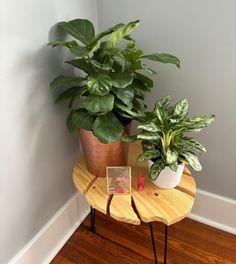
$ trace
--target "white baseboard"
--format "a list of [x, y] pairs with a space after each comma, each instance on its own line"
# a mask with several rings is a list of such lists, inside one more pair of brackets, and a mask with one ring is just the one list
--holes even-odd
[[231, 199], [218, 195], [211, 193], [198, 189], [194, 206], [192, 212], [189, 216], [190, 218], [203, 223], [225, 231], [231, 233], [236, 234], [236, 200]]
[[53, 217], [39, 232], [9, 263], [7, 264], [48, 264], [53, 259], [70, 237], [75, 231], [88, 214], [90, 209], [83, 196], [76, 192], [57, 213]]
[[[7, 264], [48, 264], [56, 255], [88, 214], [90, 209], [83, 196], [75, 193], [68, 201], [55, 215], [39, 232], [9, 263]], [[193, 210], [189, 217], [195, 220], [231, 233], [236, 234], [236, 201], [214, 194], [201, 190], [197, 190], [197, 195]]]

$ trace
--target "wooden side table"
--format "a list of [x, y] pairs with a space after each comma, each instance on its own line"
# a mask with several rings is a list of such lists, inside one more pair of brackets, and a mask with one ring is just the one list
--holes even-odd
[[[180, 183], [175, 189], [160, 189], [153, 184], [147, 176], [145, 180], [145, 188], [141, 191], [136, 190], [137, 185], [136, 178], [137, 173], [143, 172], [148, 176], [148, 166], [147, 162], [137, 162], [136, 159], [141, 152], [141, 146], [139, 142], [130, 144], [128, 165], [132, 167], [132, 193], [122, 195], [120, 194], [108, 195], [106, 185], [107, 183], [106, 178], [98, 178], [88, 172], [84, 161], [83, 156], [76, 164], [73, 173], [73, 180], [76, 187], [81, 194], [84, 195], [91, 208], [91, 231], [95, 233], [95, 214], [97, 210], [105, 214], [109, 212], [111, 217], [117, 220], [134, 225], [139, 225], [142, 221], [149, 224], [155, 262], [155, 264], [158, 263], [152, 223], [154, 221], [159, 221], [165, 223], [165, 240], [164, 263], [166, 263], [167, 251], [168, 226], [173, 224], [183, 219], [190, 213], [195, 199], [196, 187], [195, 181], [187, 167], [185, 169]], [[135, 206], [136, 210], [132, 207]]]

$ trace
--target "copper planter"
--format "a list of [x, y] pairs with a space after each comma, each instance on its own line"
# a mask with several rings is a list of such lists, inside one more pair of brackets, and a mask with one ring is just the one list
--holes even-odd
[[[80, 139], [82, 146], [86, 164], [88, 171], [94, 175], [98, 177], [106, 177], [106, 166], [123, 166], [127, 165], [128, 153], [129, 148], [129, 144], [119, 141], [113, 143], [105, 144], [101, 143], [93, 134], [92, 132], [83, 129], [79, 129], [79, 133]], [[125, 127], [125, 134], [130, 134], [130, 125]]]

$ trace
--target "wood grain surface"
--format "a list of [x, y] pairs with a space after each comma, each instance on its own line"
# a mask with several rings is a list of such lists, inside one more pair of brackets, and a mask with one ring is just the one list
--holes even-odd
[[87, 170], [84, 159], [82, 156], [81, 159], [78, 161], [77, 162], [74, 168], [73, 175], [73, 181], [75, 185], [79, 192], [83, 195], [87, 192], [92, 183], [96, 180], [96, 177], [87, 171]]
[[107, 193], [107, 182], [106, 178], [98, 177], [96, 180], [91, 186], [85, 195], [85, 197], [87, 201], [92, 207], [101, 212], [105, 214], [107, 213], [109, 199], [112, 197], [108, 194]]
[[129, 223], [134, 225], [138, 225], [140, 224], [140, 220], [134, 211], [132, 205], [132, 196], [128, 194], [124, 195], [123, 195], [115, 194], [117, 195], [113, 195], [112, 200], [111, 199], [109, 210], [110, 208], [110, 216], [115, 219], [122, 222]]
[[[148, 224], [143, 223], [139, 226], [135, 226], [117, 221], [104, 214], [97, 213], [96, 220], [96, 233], [89, 232], [89, 216], [81, 225], [51, 263], [54, 264], [145, 264], [153, 264], [153, 254], [149, 228]], [[203, 224], [187, 218], [169, 227], [169, 232], [167, 264], [236, 264], [236, 236]], [[154, 232], [157, 248], [159, 263], [163, 263], [164, 235], [164, 224], [155, 221], [154, 226]]]
[[[85, 164], [82, 158], [76, 165], [73, 176], [74, 183], [78, 189], [86, 198], [88, 202], [92, 207], [105, 214], [108, 213], [117, 220], [135, 225], [140, 224], [140, 219], [145, 222], [160, 221], [168, 225], [175, 223], [181, 220], [189, 214], [192, 208], [196, 191], [196, 184], [188, 168], [186, 168], [179, 186], [173, 189], [162, 189], [155, 186], [148, 177], [148, 166], [147, 162], [137, 162], [136, 160], [141, 151], [141, 146], [139, 142], [130, 143], [128, 164], [132, 170], [132, 191], [131, 195], [115, 195], [110, 202], [111, 196], [107, 192], [107, 187], [106, 178], [96, 178], [87, 172]], [[137, 173], [143, 172], [146, 176], [144, 189], [141, 191], [136, 191], [137, 183]], [[135, 212], [135, 211], [138, 211], [139, 219]], [[108, 207], [110, 203], [110, 208]]]

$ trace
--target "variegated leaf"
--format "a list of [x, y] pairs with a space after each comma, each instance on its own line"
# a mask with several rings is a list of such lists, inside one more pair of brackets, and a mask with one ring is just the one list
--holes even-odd
[[170, 169], [171, 169], [176, 172], [177, 172], [178, 168], [178, 161], [175, 162], [169, 165]]
[[192, 138], [186, 137], [182, 138], [184, 139], [184, 143], [190, 147], [196, 150], [206, 152], [206, 148], [200, 143], [194, 139]]
[[161, 137], [156, 133], [148, 132], [149, 131], [145, 131], [137, 135], [137, 139], [150, 140], [157, 140]]
[[192, 168], [196, 171], [201, 171], [202, 169], [202, 167], [199, 161], [197, 156], [195, 154], [188, 152], [183, 152], [185, 153], [181, 153], [181, 154], [187, 161]]
[[155, 145], [149, 141], [143, 140], [142, 139], [141, 143], [143, 151], [150, 150], [151, 149], [155, 149]]
[[169, 164], [171, 164], [177, 161], [178, 157], [178, 153], [175, 151], [171, 151], [169, 148], [167, 151], [166, 162]]
[[142, 161], [140, 162], [144, 161], [149, 160], [156, 158], [157, 158], [161, 155], [159, 151], [155, 149], [151, 149], [153, 150], [148, 150], [143, 153], [140, 156], [139, 154], [138, 161]]
[[149, 123], [143, 124], [142, 124], [137, 127], [140, 129], [141, 129], [151, 132], [156, 132], [160, 131], [160, 130], [156, 124], [152, 122]]
[[214, 119], [215, 115], [208, 115], [204, 116], [198, 116], [194, 117], [191, 119], [186, 120], [183, 125], [183, 130], [188, 131], [194, 131], [198, 132], [201, 131], [202, 128], [206, 127], [214, 121]]
[[164, 120], [163, 121], [163, 117], [162, 110], [158, 108], [157, 104], [155, 107], [154, 113], [155, 112], [158, 119], [162, 124]]
[[183, 119], [187, 116], [188, 112], [188, 102], [186, 98], [184, 98], [175, 105], [174, 114], [174, 119], [182, 120]]
[[165, 161], [161, 159], [158, 160], [151, 166], [150, 171], [150, 177], [152, 180], [156, 180], [160, 173], [165, 167]]

